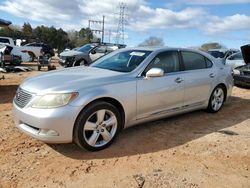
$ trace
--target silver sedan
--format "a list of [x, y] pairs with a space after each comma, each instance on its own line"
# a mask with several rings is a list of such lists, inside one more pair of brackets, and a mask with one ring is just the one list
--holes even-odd
[[22, 83], [18, 89], [15, 97], [13, 101], [15, 121], [18, 128], [25, 133], [37, 139], [50, 143], [65, 143], [74, 142], [82, 148], [94, 151], [103, 149], [109, 146], [114, 140], [119, 132], [123, 129], [133, 125], [165, 117], [200, 109], [207, 109], [210, 113], [218, 112], [222, 107], [227, 98], [231, 93], [233, 84], [233, 80], [230, 67], [225, 66], [208, 54], [203, 52], [194, 50], [177, 48], [129, 48], [116, 51], [99, 59], [95, 63], [88, 67], [82, 66], [50, 72], [29, 78]]

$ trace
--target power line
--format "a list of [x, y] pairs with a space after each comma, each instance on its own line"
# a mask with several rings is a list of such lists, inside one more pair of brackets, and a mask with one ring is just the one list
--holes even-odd
[[[103, 16], [103, 20], [102, 21], [96, 20], [88, 20], [88, 27], [91, 31], [95, 33], [100, 33], [98, 34], [102, 33], [102, 40], [101, 40], [103, 44], [104, 40], [104, 30], [105, 16]], [[91, 23], [94, 24], [101, 24], [102, 25], [102, 29], [91, 29]]]
[[124, 26], [126, 21], [125, 16], [126, 15], [128, 14], [125, 14], [125, 11], [127, 7], [125, 3], [121, 2], [119, 5], [119, 10], [120, 8], [118, 15], [119, 13], [119, 19], [117, 28], [116, 39], [116, 43], [119, 44], [121, 38], [122, 41], [122, 44], [124, 44]]

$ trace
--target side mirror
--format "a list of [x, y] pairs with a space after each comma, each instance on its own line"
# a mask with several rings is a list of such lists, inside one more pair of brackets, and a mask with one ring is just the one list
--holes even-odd
[[91, 53], [92, 54], [96, 54], [96, 50], [92, 50]]
[[226, 59], [230, 60], [233, 60], [233, 56], [230, 56]]
[[164, 75], [164, 71], [162, 69], [158, 68], [151, 68], [146, 74], [146, 78], [161, 77]]

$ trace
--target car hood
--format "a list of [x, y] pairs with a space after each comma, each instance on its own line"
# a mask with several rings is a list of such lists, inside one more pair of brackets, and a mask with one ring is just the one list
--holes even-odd
[[26, 79], [20, 86], [23, 89], [29, 92], [38, 94], [51, 93], [65, 93], [74, 91], [78, 91], [82, 89], [94, 87], [99, 85], [103, 85], [113, 83], [123, 79], [127, 74], [125, 73], [119, 72], [103, 69], [92, 67], [88, 67], [81, 66], [59, 70], [46, 73]]
[[235, 69], [242, 71], [250, 71], [250, 63], [247, 64], [243, 66], [238, 67]]
[[83, 52], [73, 50], [69, 50], [71, 51], [68, 51], [60, 53], [60, 56], [67, 56], [65, 57], [75, 56], [81, 54], [83, 54]]
[[250, 44], [242, 46], [241, 45], [241, 49], [243, 57], [243, 58], [246, 64], [250, 64]]

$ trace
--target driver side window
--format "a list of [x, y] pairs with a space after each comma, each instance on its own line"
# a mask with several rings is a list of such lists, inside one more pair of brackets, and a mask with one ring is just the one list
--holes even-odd
[[147, 67], [144, 72], [145, 73], [151, 69], [152, 68], [161, 68], [164, 72], [165, 73], [177, 72], [180, 71], [180, 65], [178, 56], [178, 52], [174, 51], [165, 51], [167, 52], [162, 52], [156, 55], [155, 57], [150, 63]]

